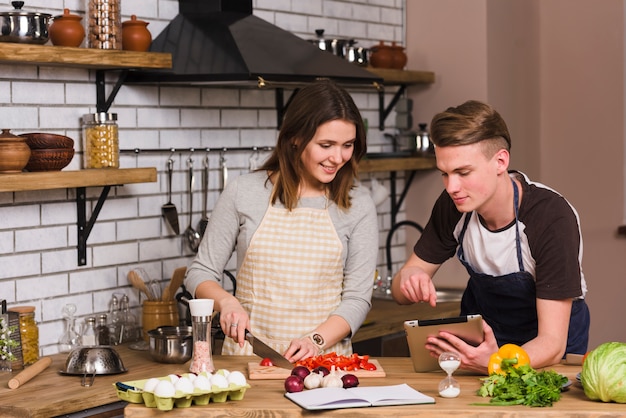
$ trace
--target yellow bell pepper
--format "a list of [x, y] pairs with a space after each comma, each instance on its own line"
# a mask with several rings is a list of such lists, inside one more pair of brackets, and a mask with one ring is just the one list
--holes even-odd
[[516, 368], [531, 363], [528, 355], [523, 348], [515, 344], [505, 344], [499, 348], [499, 350], [491, 355], [488, 364], [488, 371], [489, 375], [496, 373], [497, 374], [507, 374], [503, 369], [503, 366], [512, 366]]

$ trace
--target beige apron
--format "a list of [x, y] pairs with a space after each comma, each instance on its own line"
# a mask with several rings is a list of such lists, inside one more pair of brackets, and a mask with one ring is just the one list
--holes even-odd
[[[306, 335], [327, 319], [340, 303], [343, 281], [342, 244], [338, 237], [327, 209], [297, 208], [291, 211], [270, 205], [259, 227], [253, 236], [237, 276], [237, 298], [249, 315], [252, 333], [280, 353], [284, 353], [293, 339]], [[225, 338], [222, 354], [235, 355], [253, 355], [252, 348], [247, 340], [242, 348], [231, 338]], [[343, 340], [328, 348], [324, 351], [347, 355], [353, 353], [349, 340]]]

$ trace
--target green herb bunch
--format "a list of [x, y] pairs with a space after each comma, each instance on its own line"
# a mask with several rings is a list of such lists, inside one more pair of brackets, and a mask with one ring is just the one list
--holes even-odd
[[15, 356], [13, 354], [11, 350], [17, 347], [19, 343], [11, 338], [12, 333], [16, 332], [17, 328], [16, 326], [8, 326], [8, 322], [5, 316], [0, 316], [0, 360], [7, 361], [11, 361], [15, 360]]
[[550, 406], [560, 399], [562, 387], [568, 380], [566, 376], [559, 374], [552, 370], [537, 371], [529, 365], [524, 365], [517, 368], [510, 366], [503, 367], [504, 374], [494, 374], [482, 379], [483, 383], [477, 393], [483, 397], [492, 397], [488, 405], [525, 405], [533, 407], [541, 407]]

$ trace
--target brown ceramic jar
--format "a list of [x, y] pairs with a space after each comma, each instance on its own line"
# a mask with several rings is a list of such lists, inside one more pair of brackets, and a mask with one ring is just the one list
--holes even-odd
[[147, 28], [149, 23], [137, 19], [136, 15], [132, 15], [131, 19], [122, 23], [122, 47], [124, 50], [144, 52], [149, 49], [152, 41], [152, 37], [150, 32]]
[[407, 56], [404, 51], [404, 47], [398, 45], [394, 42], [392, 42], [391, 51], [392, 49], [392, 56], [393, 56], [391, 68], [396, 69], [403, 69], [408, 61]]
[[49, 34], [52, 44], [56, 46], [60, 46], [79, 47], [85, 37], [85, 31], [81, 23], [82, 17], [71, 13], [67, 7], [64, 11], [63, 15], [55, 16], [53, 21], [49, 28]]
[[393, 61], [393, 55], [392, 50], [390, 46], [384, 44], [384, 41], [380, 41], [379, 44], [371, 48], [371, 52], [369, 60], [371, 65], [376, 68], [391, 68]]
[[30, 157], [31, 151], [26, 142], [26, 138], [11, 134], [9, 129], [2, 129], [0, 136], [0, 173], [17, 173], [21, 172], [28, 162]]

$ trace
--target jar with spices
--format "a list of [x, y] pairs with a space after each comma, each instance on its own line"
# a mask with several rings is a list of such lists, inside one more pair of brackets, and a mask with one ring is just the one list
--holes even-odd
[[89, 48], [118, 50], [122, 50], [122, 33], [120, 0], [88, 0], [88, 33], [87, 35]]
[[100, 112], [101, 113], [87, 114], [83, 116], [84, 161], [84, 168], [119, 168], [119, 144], [117, 120], [117, 114]]
[[96, 317], [89, 317], [85, 320], [81, 337], [83, 347], [84, 346], [93, 346], [97, 345]]
[[97, 332], [97, 339], [98, 337], [97, 345], [110, 345], [109, 329], [107, 321], [107, 314], [100, 314], [98, 318], [97, 327], [96, 326]]
[[35, 319], [35, 306], [19, 306], [17, 307], [10, 308], [10, 311], [17, 312], [19, 313], [19, 327], [21, 339], [21, 344], [23, 360], [23, 365], [25, 366], [33, 364], [39, 359], [39, 333], [38, 326]]

